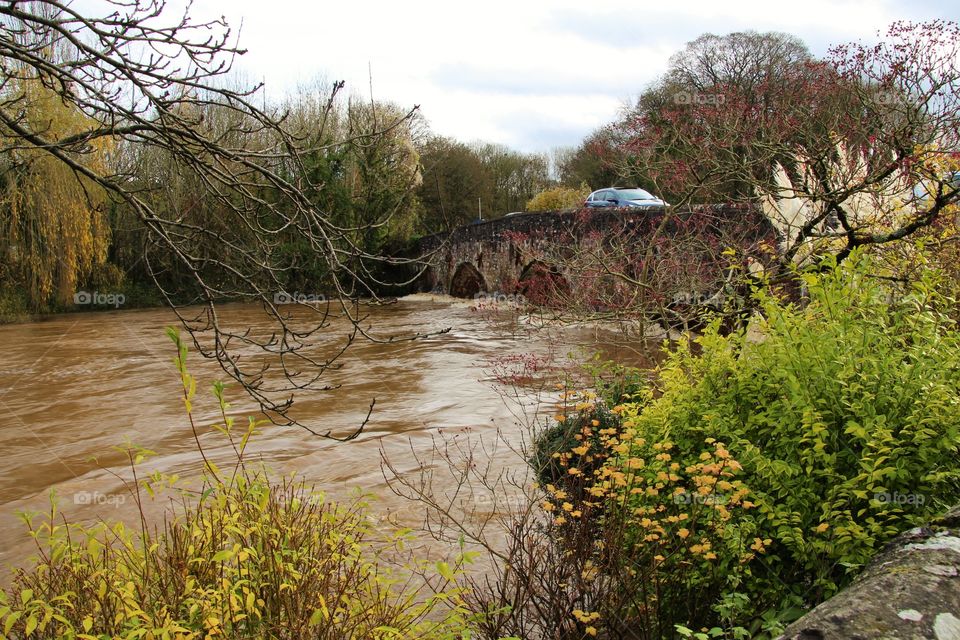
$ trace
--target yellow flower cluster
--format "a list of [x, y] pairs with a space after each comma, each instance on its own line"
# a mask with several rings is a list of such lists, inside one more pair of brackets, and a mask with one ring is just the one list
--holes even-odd
[[555, 515], [553, 523], [560, 525], [589, 513], [601, 518], [615, 508], [628, 517], [627, 525], [635, 531], [634, 544], [645, 545], [654, 568], [666, 564], [716, 561], [720, 554], [744, 563], [764, 551], [771, 542], [757, 538], [751, 546], [748, 541], [731, 540], [728, 525], [736, 512], [754, 508], [754, 503], [746, 499], [751, 491], [736, 477], [743, 468], [724, 443], [712, 438], [705, 438], [706, 449], [694, 458], [678, 450], [676, 443], [669, 440], [649, 442], [637, 427], [638, 406], [633, 404], [619, 405], [612, 410], [622, 421], [622, 427], [599, 428], [602, 422], [593, 417], [595, 399], [591, 397], [591, 405], [580, 408], [575, 418], [579, 429], [573, 436], [578, 445], [553, 455], [566, 470], [564, 483], [573, 483], [579, 488], [574, 497], [566, 489], [548, 485], [544, 510]]
[[596, 612], [586, 612], [580, 609], [574, 609], [572, 613], [574, 618], [583, 624], [587, 625], [584, 630], [585, 633], [590, 636], [596, 636], [597, 630], [591, 623], [599, 619], [600, 618], [600, 614]]

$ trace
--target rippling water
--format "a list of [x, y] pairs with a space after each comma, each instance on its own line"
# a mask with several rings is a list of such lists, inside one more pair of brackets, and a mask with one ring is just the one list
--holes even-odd
[[[163, 330], [175, 320], [168, 310], [120, 311], [63, 315], [35, 323], [0, 326], [0, 411], [4, 420], [0, 432], [0, 567], [21, 564], [34, 548], [16, 512], [45, 510], [52, 489], [69, 520], [131, 518], [135, 511], [122, 482], [130, 477], [123, 453], [113, 448], [130, 442], [157, 452], [143, 467], [189, 478], [199, 473], [200, 465], [179, 392], [179, 379], [171, 362], [176, 352]], [[324, 381], [343, 385], [335, 391], [300, 393], [295, 414], [315, 430], [345, 433], [361, 423], [373, 398], [377, 406], [362, 436], [345, 445], [318, 438], [296, 427], [266, 427], [253, 444], [253, 452], [279, 473], [297, 472], [333, 496], [343, 497], [356, 488], [378, 495], [377, 513], [413, 525], [421, 518], [415, 505], [394, 496], [385, 485], [380, 466], [381, 451], [403, 471], [417, 471], [416, 453], [428, 453], [436, 436], [463, 433], [491, 437], [499, 430], [518, 438], [526, 428], [485, 367], [492, 357], [525, 353], [564, 353], [579, 346], [600, 347], [595, 331], [566, 329], [560, 338], [508, 330], [466, 304], [443, 298], [418, 297], [370, 310], [369, 324], [383, 335], [451, 329], [448, 333], [426, 339], [385, 345], [360, 340], [341, 358], [342, 367]], [[202, 426], [218, 417], [208, 384], [225, 376], [215, 365], [192, 353], [188, 365], [199, 381], [195, 415]], [[250, 305], [226, 305], [221, 311], [230, 323], [266, 332], [270, 328], [260, 308]], [[201, 442], [215, 460], [229, 461], [229, 450], [221, 435], [204, 427]], [[254, 414], [254, 404], [237, 388], [229, 394], [232, 414], [242, 418]], [[506, 456], [502, 464], [524, 466], [518, 456]], [[334, 324], [331, 335], [345, 332], [345, 326]], [[3, 570], [0, 582], [8, 581], [8, 572]]]

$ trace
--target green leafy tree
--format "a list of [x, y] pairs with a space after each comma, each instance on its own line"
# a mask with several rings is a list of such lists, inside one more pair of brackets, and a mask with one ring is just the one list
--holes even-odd
[[[591, 185], [596, 189], [618, 185], [624, 180], [631, 181], [633, 177], [623, 179], [618, 169], [622, 153], [617, 147], [613, 128], [608, 126], [597, 130], [587, 137], [578, 147], [557, 158], [556, 169], [558, 178], [564, 186], [575, 187], [583, 183]], [[637, 181], [631, 185], [645, 188], [650, 185]]]
[[497, 218], [509, 212], [522, 210], [528, 200], [550, 183], [547, 159], [545, 155], [520, 153], [502, 145], [486, 143], [476, 145], [474, 150], [489, 173], [492, 181], [492, 192], [483, 200], [484, 218]]
[[467, 224], [477, 216], [478, 201], [489, 200], [493, 187], [492, 177], [477, 153], [467, 145], [446, 137], [432, 136], [420, 146], [423, 180], [417, 194], [424, 208], [419, 227], [422, 233], [428, 235]]
[[422, 126], [419, 119], [390, 103], [356, 103], [349, 104], [346, 115], [347, 125], [346, 165], [344, 178], [351, 202], [352, 226], [361, 231], [356, 241], [364, 252], [374, 254], [381, 251], [386, 244], [395, 245], [409, 239], [417, 223], [420, 207], [415, 191], [422, 182], [419, 156], [416, 146], [417, 139], [422, 135]]

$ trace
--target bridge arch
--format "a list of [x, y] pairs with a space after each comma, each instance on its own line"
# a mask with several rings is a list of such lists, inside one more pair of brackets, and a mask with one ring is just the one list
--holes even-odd
[[479, 293], [487, 291], [487, 284], [483, 276], [473, 264], [468, 262], [465, 262], [458, 265], [451, 279], [449, 289], [449, 295], [461, 298], [473, 298]]
[[534, 260], [523, 268], [517, 281], [516, 292], [524, 296], [534, 304], [547, 306], [558, 301], [564, 295], [570, 292], [570, 284], [558, 268], [538, 260]]
[[436, 290], [438, 286], [438, 278], [433, 265], [427, 265], [425, 269], [423, 270], [415, 283], [418, 292], [431, 292]]

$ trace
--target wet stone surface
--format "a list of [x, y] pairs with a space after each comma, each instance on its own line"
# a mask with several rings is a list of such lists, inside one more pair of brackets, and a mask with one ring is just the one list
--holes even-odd
[[882, 640], [886, 639], [923, 640], [960, 640], [960, 507], [956, 507], [927, 527], [914, 529], [901, 535], [876, 557], [853, 584], [787, 628], [780, 640]]

